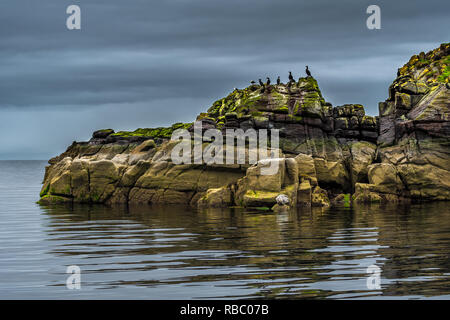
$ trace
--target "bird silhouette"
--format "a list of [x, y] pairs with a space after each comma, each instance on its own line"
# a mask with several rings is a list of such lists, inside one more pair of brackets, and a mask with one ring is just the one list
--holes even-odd
[[269, 86], [271, 82], [270, 78], [269, 77], [265, 78], [267, 79], [266, 85]]
[[250, 83], [251, 83], [251, 85], [257, 84], [256, 83], [256, 82], [252, 80]]
[[263, 86], [264, 86], [264, 84], [261, 79], [258, 79], [260, 85]]
[[289, 71], [289, 81], [292, 82], [294, 81], [294, 79], [292, 75], [291, 71]]
[[306, 70], [305, 71], [308, 77], [312, 76], [311, 75], [311, 71], [310, 73], [308, 66], [306, 66]]
[[280, 85], [281, 81], [280, 80], [280, 76], [278, 76], [277, 79], [277, 85]]

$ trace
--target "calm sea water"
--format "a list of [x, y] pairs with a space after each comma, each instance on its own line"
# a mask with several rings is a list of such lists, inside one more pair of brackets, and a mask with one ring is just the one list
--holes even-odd
[[[314, 298], [397, 298], [410, 299], [425, 298], [450, 299], [450, 203], [438, 203], [403, 206], [344, 207], [327, 210], [300, 210], [278, 215], [234, 209], [200, 211], [177, 207], [156, 208], [152, 207], [57, 206], [49, 207], [36, 204], [46, 163], [42, 161], [0, 161], [0, 299], [129, 299]], [[81, 267], [81, 290], [66, 289], [67, 269], [71, 264]], [[367, 289], [367, 267], [375, 265], [381, 269], [381, 289]]]

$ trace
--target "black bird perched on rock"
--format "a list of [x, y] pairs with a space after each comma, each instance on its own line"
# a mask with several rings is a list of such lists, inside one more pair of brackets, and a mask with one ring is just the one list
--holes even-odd
[[289, 71], [289, 82], [293, 82], [294, 80], [293, 76], [292, 75], [291, 71]]
[[266, 85], [269, 86], [271, 82], [270, 78], [269, 77], [265, 78], [267, 79]]
[[259, 80], [258, 80], [260, 85], [263, 86], [264, 86], [264, 84], [260, 78]]
[[280, 85], [281, 81], [280, 80], [280, 76], [278, 76], [277, 79], [277, 85]]
[[397, 73], [397, 77], [400, 77], [400, 69], [398, 69]]
[[311, 74], [309, 70], [308, 66], [306, 66], [306, 70], [305, 71], [308, 77], [312, 76], [311, 75]]
[[251, 83], [251, 85], [257, 84], [256, 83], [256, 82], [252, 80], [250, 83]]

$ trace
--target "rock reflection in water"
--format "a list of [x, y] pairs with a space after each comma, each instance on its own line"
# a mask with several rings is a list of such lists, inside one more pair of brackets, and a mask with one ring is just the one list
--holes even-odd
[[[450, 225], [448, 204], [443, 203], [403, 206], [366, 206], [325, 209], [317, 208], [304, 208], [286, 213], [276, 214], [240, 209], [220, 209], [194, 210], [183, 207], [107, 207], [101, 206], [41, 207], [51, 219], [46, 227], [47, 240], [51, 242], [50, 254], [56, 257], [65, 257], [66, 263], [79, 265], [83, 271], [83, 284], [86, 294], [102, 296], [98, 289], [114, 289], [114, 297], [162, 299], [183, 298], [375, 298], [399, 296], [406, 298], [425, 297], [449, 297], [449, 251]], [[381, 290], [370, 290], [366, 287], [367, 267], [374, 264], [381, 268]]]

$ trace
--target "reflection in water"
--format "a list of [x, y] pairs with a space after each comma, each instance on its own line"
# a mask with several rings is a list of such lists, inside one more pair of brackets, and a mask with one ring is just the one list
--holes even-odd
[[[405, 296], [433, 296], [447, 294], [450, 267], [448, 261], [450, 224], [446, 223], [449, 213], [444, 204], [407, 207], [374, 207], [301, 210], [278, 215], [233, 209], [216, 209], [196, 211], [178, 207], [148, 207], [114, 208], [79, 206], [71, 208], [42, 208], [52, 218], [46, 228], [48, 237], [52, 242], [51, 254], [69, 256], [71, 261], [83, 268], [83, 286], [103, 289], [126, 287], [154, 288], [154, 290], [142, 290], [143, 298], [223, 298], [277, 298], [332, 297], [336, 298], [369, 297], [376, 295]], [[382, 268], [382, 289], [373, 291], [366, 288], [367, 267], [374, 264]]]
[[[238, 209], [215, 209], [200, 211], [182, 207], [112, 207], [79, 205], [43, 207], [33, 203], [40, 183], [16, 182], [20, 195], [3, 186], [4, 180], [0, 180], [0, 200], [7, 205], [0, 208], [3, 226], [0, 230], [0, 298], [116, 298], [173, 299], [196, 298], [382, 298], [386, 297], [417, 298], [450, 298], [450, 268], [448, 256], [450, 241], [450, 211], [447, 203], [422, 204], [406, 206], [368, 206], [325, 209], [301, 209], [278, 215]], [[66, 290], [66, 267], [70, 265], [79, 265], [82, 271], [82, 290]], [[370, 290], [366, 287], [367, 267], [374, 264], [381, 268], [381, 290]], [[38, 177], [40, 166], [23, 166], [22, 174], [27, 177]], [[0, 176], [9, 175], [4, 171], [0, 171]]]

